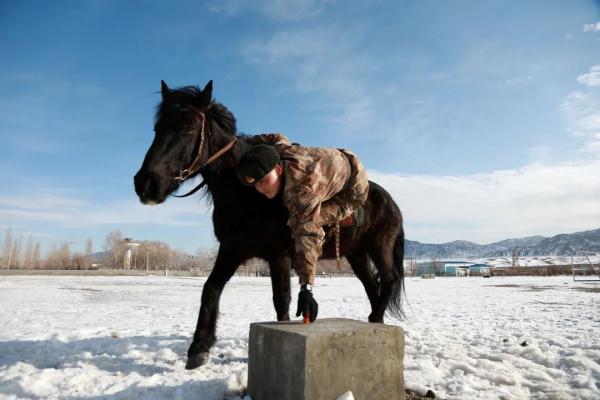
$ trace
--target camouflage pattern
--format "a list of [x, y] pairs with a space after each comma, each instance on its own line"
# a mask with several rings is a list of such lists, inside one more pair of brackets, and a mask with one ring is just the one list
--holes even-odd
[[288, 226], [291, 230], [295, 245], [294, 267], [299, 277], [300, 284], [314, 284], [317, 261], [321, 253], [325, 234], [322, 226], [333, 224], [347, 217], [364, 204], [368, 194], [368, 179], [363, 166], [356, 156], [347, 150], [330, 148], [312, 148], [290, 143], [283, 134], [266, 134], [252, 137], [251, 144], [272, 144], [278, 151], [283, 162], [285, 174], [283, 193], [283, 201], [289, 212]]

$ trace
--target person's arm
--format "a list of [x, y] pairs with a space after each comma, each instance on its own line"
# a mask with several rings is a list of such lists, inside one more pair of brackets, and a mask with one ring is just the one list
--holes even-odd
[[296, 188], [291, 195], [288, 206], [289, 214], [288, 226], [290, 227], [295, 246], [294, 263], [296, 271], [299, 277], [299, 283], [313, 285], [316, 269], [317, 261], [320, 253], [324, 235], [322, 227], [316, 223], [319, 216], [321, 204], [320, 198], [310, 191], [303, 188]]
[[296, 316], [302, 315], [305, 323], [314, 322], [318, 313], [318, 304], [313, 297], [312, 292], [316, 270], [317, 261], [320, 254], [324, 235], [323, 229], [316, 221], [318, 217], [321, 204], [320, 198], [305, 186], [298, 186], [288, 198], [288, 209], [290, 213], [288, 224], [291, 229], [295, 247], [294, 267], [298, 275], [301, 287], [298, 297], [298, 304]]
[[270, 133], [266, 134], [256, 135], [249, 139], [250, 144], [255, 145], [262, 144], [273, 145], [271, 146], [280, 145], [290, 145], [291, 143], [285, 135], [278, 133]]

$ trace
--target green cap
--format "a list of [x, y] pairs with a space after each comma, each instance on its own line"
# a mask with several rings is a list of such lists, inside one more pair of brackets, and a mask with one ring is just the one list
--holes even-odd
[[238, 164], [236, 172], [238, 178], [242, 184], [249, 186], [253, 186], [273, 169], [280, 161], [280, 156], [273, 146], [261, 144], [252, 147], [243, 157]]

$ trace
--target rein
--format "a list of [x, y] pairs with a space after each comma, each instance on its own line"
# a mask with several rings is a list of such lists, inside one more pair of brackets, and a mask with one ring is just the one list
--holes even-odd
[[[205, 162], [198, 166], [202, 155], [202, 151], [205, 138], [205, 132], [206, 118], [205, 113], [198, 111], [202, 118], [202, 125], [200, 135], [200, 145], [196, 156], [192, 162], [187, 168], [180, 170], [179, 175], [172, 179], [180, 184], [201, 169], [219, 158], [233, 147], [237, 141], [237, 137], [207, 159]], [[189, 192], [184, 195], [177, 195], [171, 194], [171, 196], [181, 198], [189, 196], [195, 193], [204, 186], [207, 184], [204, 180], [202, 182]]]

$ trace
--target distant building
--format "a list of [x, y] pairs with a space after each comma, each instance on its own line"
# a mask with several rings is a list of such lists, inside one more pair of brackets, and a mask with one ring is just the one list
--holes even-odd
[[486, 264], [476, 263], [460, 260], [433, 260], [429, 261], [416, 261], [415, 276], [429, 275], [442, 276], [469, 276], [474, 275], [478, 276], [485, 275], [489, 276], [490, 272], [490, 266]]
[[409, 263], [405, 263], [405, 272], [407, 276], [446, 276], [450, 277], [463, 276], [504, 276], [525, 275], [536, 276], [559, 275], [572, 275], [574, 270], [581, 271], [591, 275], [600, 273], [600, 267], [595, 267], [599, 270], [596, 272], [593, 265], [600, 262], [600, 257], [594, 255], [595, 258], [552, 256], [523, 257], [519, 259], [519, 264], [513, 265], [513, 261], [506, 257], [486, 259], [478, 259], [470, 261], [462, 260], [413, 260]]

